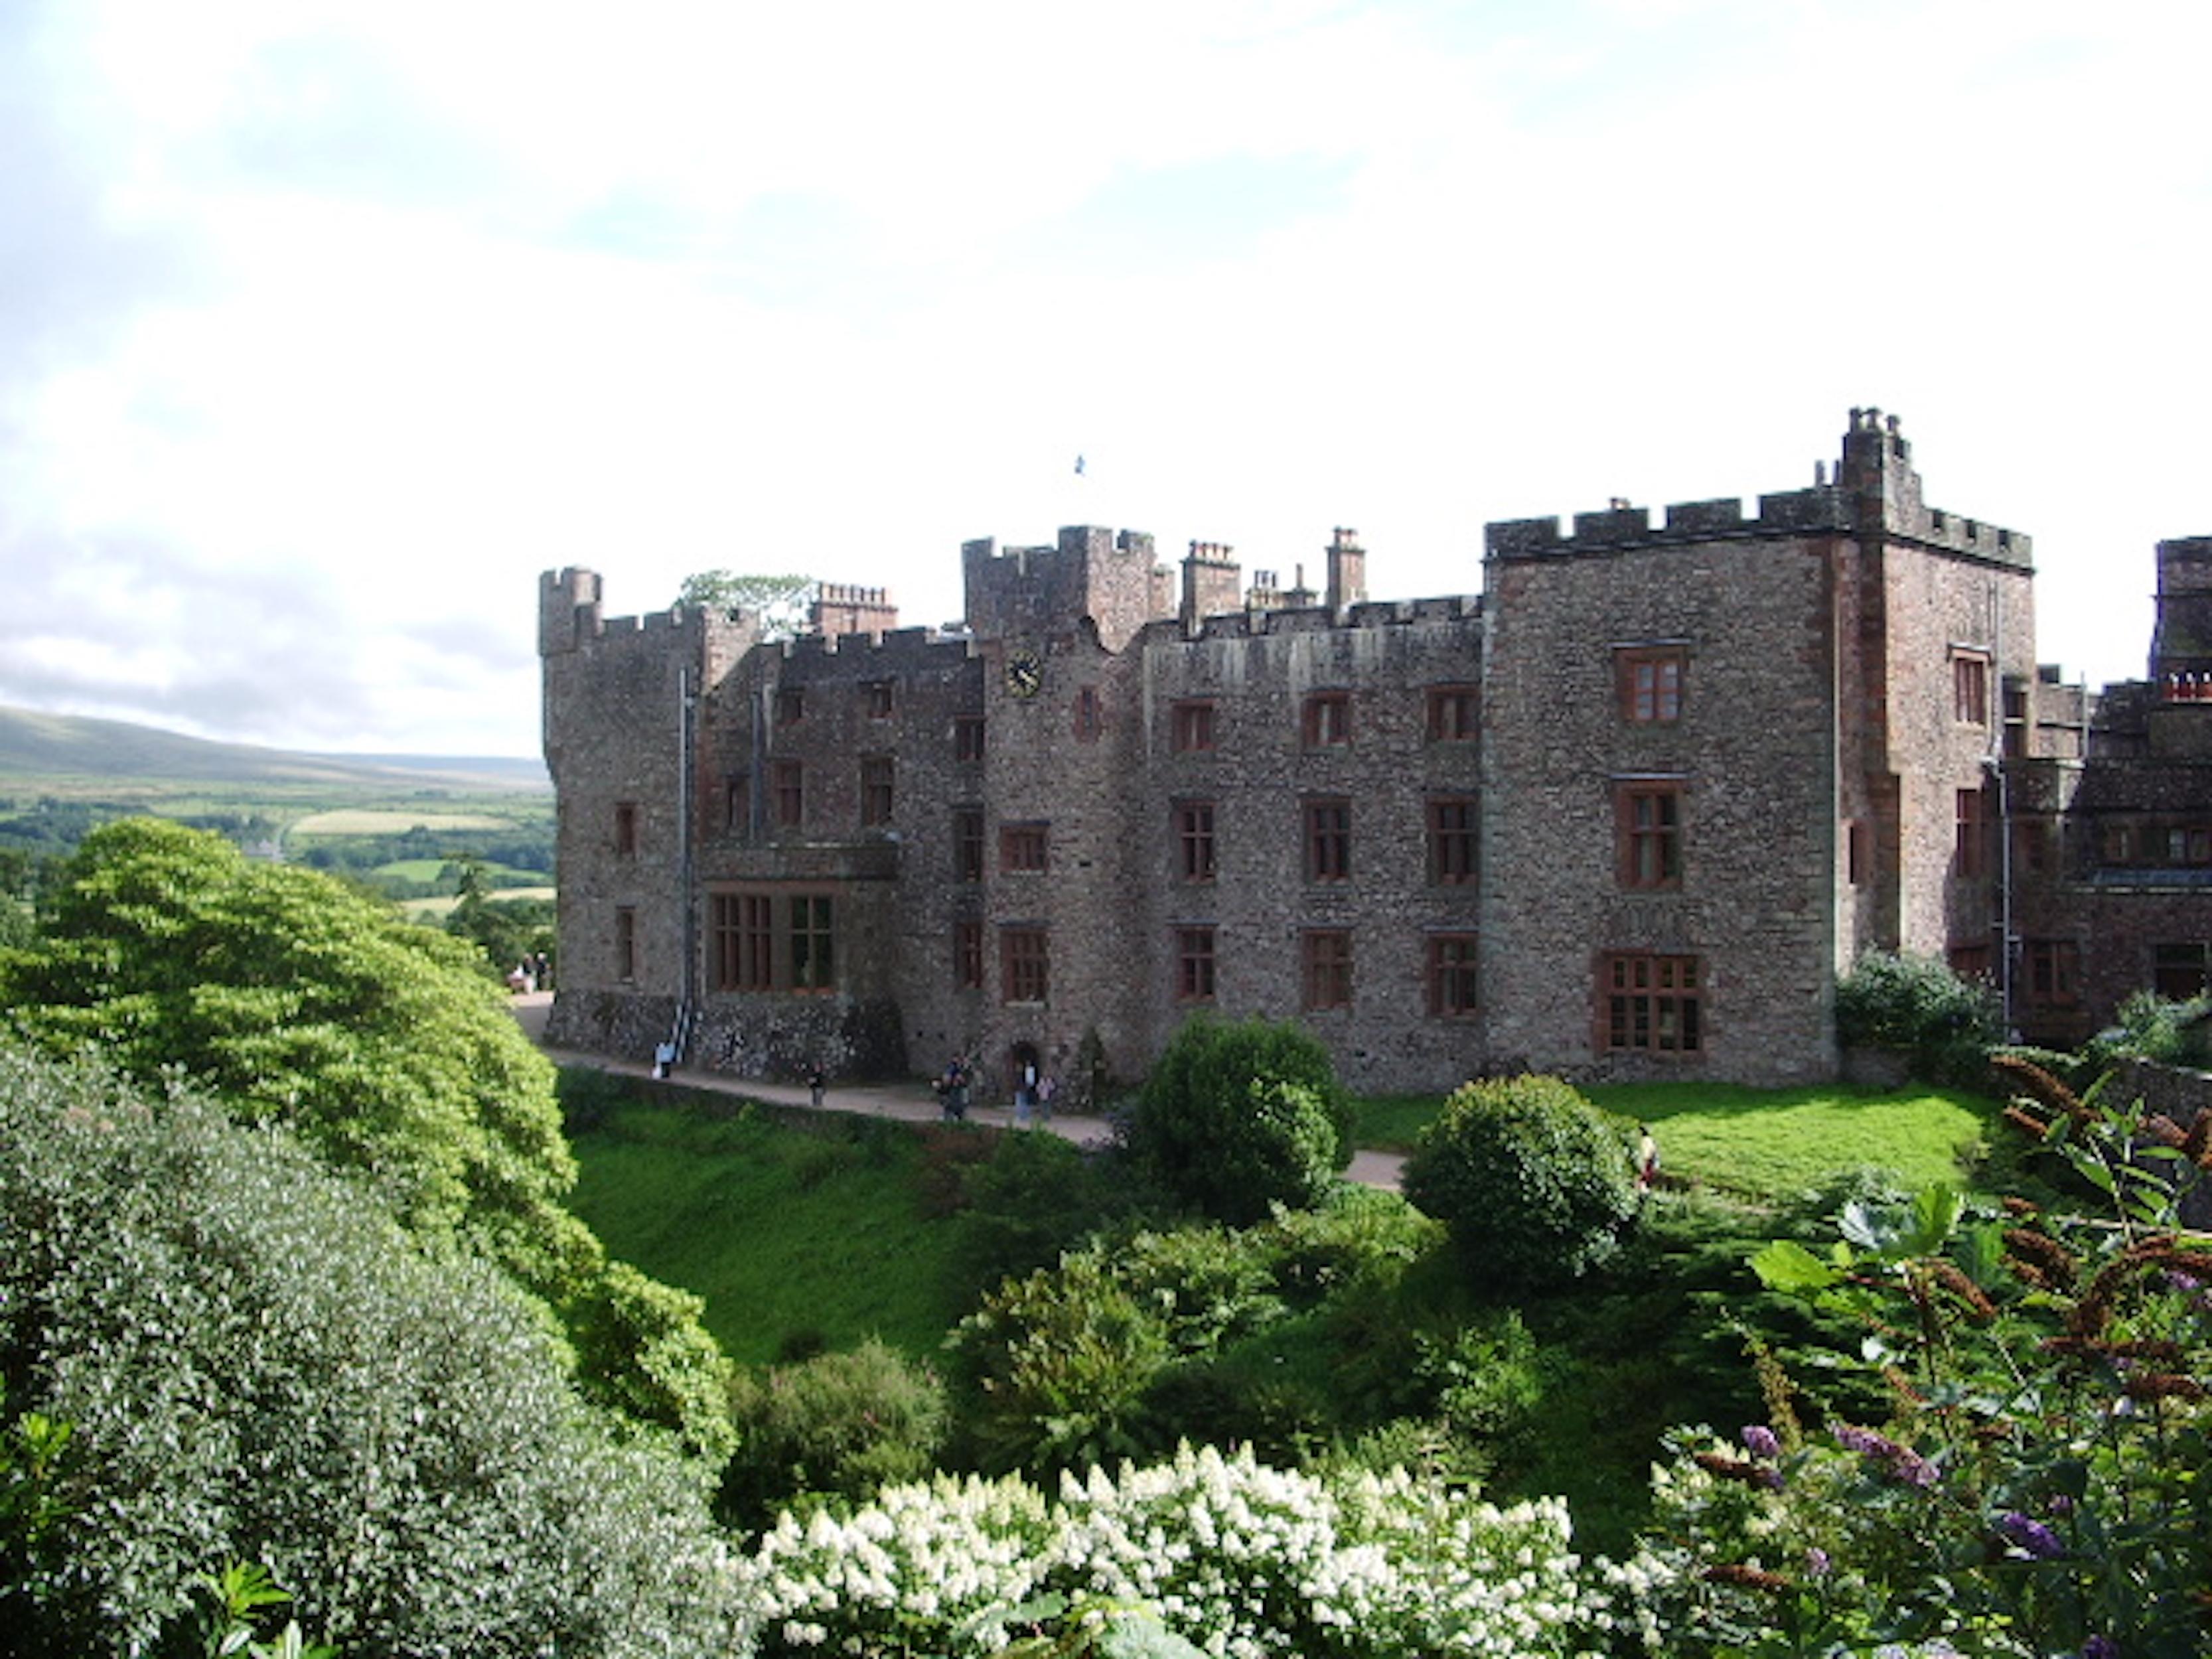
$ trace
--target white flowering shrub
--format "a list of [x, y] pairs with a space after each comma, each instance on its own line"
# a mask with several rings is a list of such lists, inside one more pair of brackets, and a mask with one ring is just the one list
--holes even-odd
[[842, 1519], [820, 1510], [802, 1522], [788, 1511], [761, 1538], [751, 1554], [734, 1565], [737, 1597], [762, 1653], [952, 1651], [953, 1634], [992, 1613], [1027, 1601], [1038, 1585], [1053, 1528], [1043, 1496], [1017, 1477], [992, 1480], [939, 1476], [930, 1482], [885, 1487], [874, 1503]]
[[1109, 1604], [1152, 1607], [1169, 1631], [1224, 1659], [1457, 1654], [1531, 1657], [1657, 1650], [1656, 1632], [1645, 1608], [1653, 1567], [1582, 1563], [1571, 1551], [1569, 1515], [1558, 1499], [1500, 1508], [1403, 1473], [1326, 1477], [1267, 1468], [1249, 1454], [1184, 1448], [1169, 1463], [1066, 1477], [1054, 1505], [1017, 1479], [890, 1488], [848, 1520], [785, 1518], [735, 1570], [761, 1653], [992, 1653], [1020, 1632], [1012, 1608]]

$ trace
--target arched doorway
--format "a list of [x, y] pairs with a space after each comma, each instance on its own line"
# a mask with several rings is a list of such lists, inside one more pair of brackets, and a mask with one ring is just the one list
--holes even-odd
[[1036, 1103], [1036, 1086], [1042, 1075], [1042, 1060], [1034, 1043], [1022, 1041], [1011, 1044], [1007, 1051], [1007, 1087], [1018, 1115], [1024, 1116]]

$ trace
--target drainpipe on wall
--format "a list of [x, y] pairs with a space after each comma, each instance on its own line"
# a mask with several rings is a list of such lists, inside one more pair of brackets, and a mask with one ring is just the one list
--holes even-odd
[[1990, 587], [1991, 655], [1996, 672], [1996, 705], [1990, 725], [1990, 750], [1983, 763], [1997, 787], [2000, 842], [1998, 905], [1999, 915], [1998, 986], [2004, 1032], [2008, 1042], [2014, 1036], [2012, 987], [2016, 943], [2013, 936], [2013, 842], [2008, 772], [2003, 752], [2006, 703], [2002, 608], [1994, 581]]
[[698, 922], [693, 879], [694, 805], [693, 801], [694, 734], [696, 701], [690, 667], [679, 669], [678, 759], [677, 820], [678, 832], [678, 900], [683, 921], [682, 969], [678, 1006], [671, 1043], [678, 1061], [684, 1058], [696, 1000], [698, 969]]

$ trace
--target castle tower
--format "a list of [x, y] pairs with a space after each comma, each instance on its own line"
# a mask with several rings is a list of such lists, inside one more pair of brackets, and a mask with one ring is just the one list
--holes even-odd
[[1332, 541], [1327, 550], [1327, 605], [1333, 613], [1340, 615], [1350, 606], [1365, 601], [1367, 595], [1364, 572], [1364, 550], [1358, 544], [1357, 530], [1340, 526], [1334, 530]]
[[1066, 526], [1054, 545], [1000, 549], [988, 538], [963, 544], [965, 622], [979, 640], [1037, 640], [1073, 634], [1079, 622], [1088, 618], [1108, 650], [1118, 650], [1147, 623], [1165, 614], [1158, 604], [1152, 537], [1146, 533], [1090, 526]]
[[890, 602], [886, 589], [823, 583], [809, 610], [812, 630], [830, 640], [846, 635], [879, 635], [895, 630], [898, 626], [896, 606]]
[[2157, 582], [2155, 617], [2149, 664], [2150, 678], [2172, 700], [2188, 700], [2178, 694], [2206, 687], [2212, 674], [2212, 536], [2163, 540], [2157, 545]]

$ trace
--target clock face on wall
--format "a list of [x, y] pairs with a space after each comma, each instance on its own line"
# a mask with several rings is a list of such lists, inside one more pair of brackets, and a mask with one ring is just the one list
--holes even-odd
[[1042, 675], [1042, 661], [1036, 651], [1027, 647], [1017, 647], [1010, 652], [1006, 660], [1004, 676], [1006, 689], [1013, 696], [1024, 698], [1033, 696], [1041, 689]]

